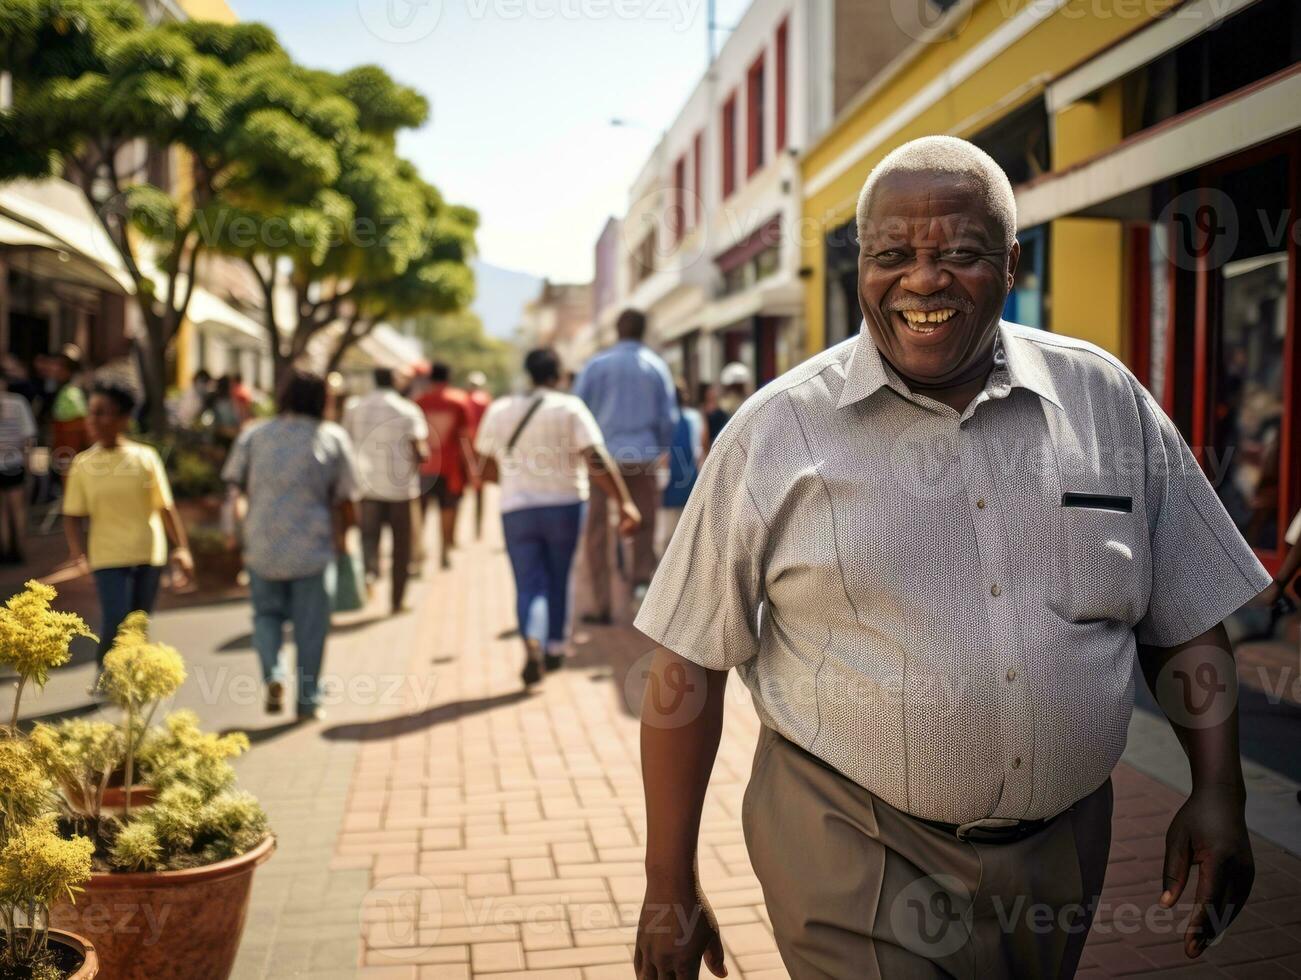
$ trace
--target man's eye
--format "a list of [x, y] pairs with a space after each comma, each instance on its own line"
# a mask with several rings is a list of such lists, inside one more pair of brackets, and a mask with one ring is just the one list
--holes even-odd
[[978, 257], [976, 252], [972, 250], [963, 248], [946, 249], [942, 254], [944, 260], [961, 263], [965, 263], [973, 261]]
[[904, 254], [900, 250], [894, 249], [890, 249], [876, 253], [874, 257], [878, 263], [887, 265], [894, 264], [903, 260]]

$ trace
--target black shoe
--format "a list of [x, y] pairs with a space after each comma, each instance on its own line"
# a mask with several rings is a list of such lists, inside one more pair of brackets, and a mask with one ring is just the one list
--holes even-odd
[[541, 660], [528, 658], [521, 674], [521, 678], [526, 687], [534, 685], [542, 681], [543, 677], [543, 668]]
[[553, 654], [549, 653], [544, 656], [545, 669], [548, 674], [561, 670], [565, 661], [565, 657], [561, 654]]
[[265, 708], [268, 714], [279, 714], [283, 712], [284, 708], [284, 684], [279, 681], [272, 681], [267, 688]]
[[585, 614], [581, 617], [581, 621], [585, 624], [592, 625], [603, 625], [607, 626], [612, 624], [612, 620], [611, 613], [593, 613]]

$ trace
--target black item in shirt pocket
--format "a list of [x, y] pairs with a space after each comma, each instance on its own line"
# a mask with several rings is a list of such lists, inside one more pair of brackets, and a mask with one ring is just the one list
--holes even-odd
[[1075, 507], [1108, 510], [1128, 513], [1133, 511], [1132, 496], [1087, 493], [1063, 492], [1061, 502], [1062, 507]]

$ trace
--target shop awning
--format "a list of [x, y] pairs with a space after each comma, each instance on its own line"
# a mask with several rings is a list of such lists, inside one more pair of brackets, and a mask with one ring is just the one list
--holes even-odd
[[1296, 107], [1301, 104], [1301, 63], [1219, 99], [1137, 134], [1101, 156], [1083, 162], [1059, 174], [1046, 176], [1017, 188], [1018, 227], [1025, 229], [1059, 217], [1068, 216], [1298, 129], [1300, 123]]
[[[27, 230], [14, 232], [21, 238], [31, 238], [33, 232], [56, 242], [58, 250], [68, 253], [68, 259], [57, 259], [64, 274], [56, 277], [83, 283], [118, 293], [134, 293], [134, 285], [122, 262], [115, 246], [78, 190], [62, 181], [33, 182], [19, 181], [0, 189], [0, 213], [13, 225], [25, 226]], [[19, 242], [33, 247], [50, 248], [50, 246]]]
[[377, 367], [385, 367], [394, 370], [414, 370], [427, 365], [422, 346], [419, 341], [402, 334], [388, 324], [381, 323], [359, 341], [357, 347], [363, 355]]
[[198, 327], [223, 333], [231, 340], [252, 341], [261, 346], [266, 344], [267, 334], [265, 326], [243, 313], [202, 287], [196, 286], [187, 308], [187, 319]]

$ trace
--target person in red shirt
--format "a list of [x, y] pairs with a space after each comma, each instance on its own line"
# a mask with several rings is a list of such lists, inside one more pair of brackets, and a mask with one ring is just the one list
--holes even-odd
[[[436, 500], [440, 511], [441, 541], [440, 562], [442, 569], [450, 568], [450, 552], [455, 548], [455, 525], [460, 502], [469, 474], [475, 474], [471, 436], [472, 409], [468, 394], [450, 386], [450, 366], [436, 361], [430, 370], [431, 387], [415, 401], [427, 418], [430, 453], [422, 465], [422, 504], [426, 509], [429, 498]], [[473, 481], [478, 485], [477, 475]]]
[[[475, 370], [467, 376], [468, 387], [467, 394], [471, 407], [470, 434], [471, 445], [473, 445], [482, 418], [492, 401], [492, 396], [486, 389], [488, 377], [481, 371]], [[474, 523], [476, 541], [481, 538], [483, 510], [483, 488], [481, 480], [475, 487], [475, 508]]]

